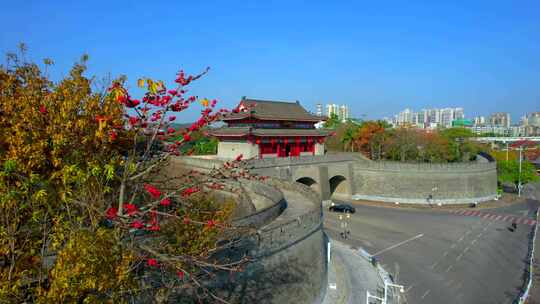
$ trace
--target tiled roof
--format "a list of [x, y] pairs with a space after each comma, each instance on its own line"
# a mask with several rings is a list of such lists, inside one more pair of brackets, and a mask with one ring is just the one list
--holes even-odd
[[317, 122], [327, 118], [314, 115], [305, 110], [298, 102], [271, 101], [267, 100], [247, 99], [245, 98], [240, 101], [239, 107], [244, 106], [245, 110], [238, 113], [232, 113], [223, 118], [223, 120], [236, 120], [251, 117], [259, 119], [268, 120], [304, 121]]
[[328, 130], [314, 129], [275, 129], [240, 127], [234, 127], [230, 128], [224, 127], [225, 128], [214, 129], [209, 132], [211, 135], [218, 136], [236, 136], [240, 137], [249, 135], [258, 136], [327, 136], [331, 135], [332, 131]]

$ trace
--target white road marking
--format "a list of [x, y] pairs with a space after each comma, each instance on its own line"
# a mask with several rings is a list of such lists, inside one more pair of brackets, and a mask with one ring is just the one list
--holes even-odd
[[453, 267], [453, 265], [451, 265], [447, 268], [446, 272], [449, 272]]
[[474, 245], [477, 241], [477, 239], [474, 239], [471, 243], [471, 245]]
[[443, 257], [445, 257], [450, 253], [447, 251], [443, 253]]
[[456, 247], [458, 245], [455, 243], [453, 244], [452, 244], [450, 248], [452, 248], [452, 249]]
[[421, 299], [424, 299], [430, 292], [429, 288], [421, 297]]
[[376, 256], [386, 251], [390, 250], [406, 243], [419, 238], [423, 236], [423, 234], [419, 234], [411, 238], [396, 244], [382, 250], [372, 255], [372, 257]]
[[464, 253], [468, 251], [470, 248], [471, 247], [467, 247], [464, 249]]
[[464, 236], [460, 237], [457, 241], [457, 242], [461, 242], [464, 238]]
[[495, 220], [499, 220], [503, 217], [499, 215], [499, 216], [496, 217]]
[[463, 255], [463, 253], [461, 253], [457, 256], [456, 261], [459, 261]]

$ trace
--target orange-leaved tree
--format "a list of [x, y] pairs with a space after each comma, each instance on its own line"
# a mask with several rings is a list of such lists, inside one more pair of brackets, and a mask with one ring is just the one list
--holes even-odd
[[135, 298], [166, 299], [173, 294], [195, 292], [197, 296], [217, 297], [207, 291], [201, 282], [211, 279], [213, 269], [239, 271], [247, 260], [246, 256], [225, 263], [212, 257], [214, 253], [227, 246], [225, 235], [231, 230], [232, 203], [216, 203], [211, 194], [212, 190], [227, 188], [223, 178], [235, 179], [247, 175], [236, 163], [229, 164], [228, 170], [218, 170], [209, 174], [193, 173], [160, 183], [160, 173], [172, 155], [178, 154], [181, 147], [190, 140], [190, 134], [226, 114], [225, 110], [215, 111], [216, 102], [203, 99], [201, 117], [176, 141], [169, 140], [177, 134], [170, 124], [175, 118], [170, 112], [181, 112], [197, 101], [197, 97], [187, 95], [187, 87], [207, 72], [192, 77], [180, 70], [174, 88], [167, 89], [163, 82], [146, 78], [138, 81], [138, 85], [147, 89], [142, 99], [134, 99], [124, 87], [125, 79], [118, 79], [106, 90], [92, 90], [94, 81], [84, 76], [86, 57], [74, 66], [66, 78], [53, 83], [37, 64], [22, 62], [14, 55], [10, 55], [8, 65], [0, 67], [0, 240], [0, 302], [122, 302]]

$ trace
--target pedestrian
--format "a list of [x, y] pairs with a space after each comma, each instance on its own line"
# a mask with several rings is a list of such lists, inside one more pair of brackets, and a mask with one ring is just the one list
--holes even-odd
[[512, 224], [511, 225], [514, 230], [518, 229], [517, 228], [517, 226], [516, 222], [512, 222]]

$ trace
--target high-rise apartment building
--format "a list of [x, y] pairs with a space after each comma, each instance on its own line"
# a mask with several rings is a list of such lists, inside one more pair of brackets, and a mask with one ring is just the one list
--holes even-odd
[[455, 108], [433, 109], [423, 109], [418, 112], [414, 112], [408, 108], [397, 114], [396, 125], [413, 125], [419, 128], [452, 127], [452, 122], [456, 120], [463, 120], [465, 116], [463, 108]]
[[323, 105], [321, 103], [317, 103], [319, 104], [316, 104], [316, 115], [319, 116], [323, 116]]
[[441, 120], [440, 122], [441, 126], [446, 128], [452, 126], [452, 122], [454, 118], [454, 109], [452, 108], [445, 108], [440, 110], [441, 112]]
[[347, 121], [350, 117], [349, 114], [349, 107], [346, 105], [341, 105], [339, 108], [339, 119], [343, 122]]
[[509, 128], [511, 123], [511, 121], [510, 114], [506, 112], [496, 112], [498, 113], [493, 113], [490, 117], [490, 125], [495, 126], [499, 126]]
[[413, 123], [413, 114], [412, 110], [411, 110], [407, 108], [408, 109], [406, 109], [398, 114], [397, 124], [400, 125], [414, 124]]
[[535, 112], [527, 114], [526, 118], [527, 120], [527, 125], [530, 126], [536, 127], [540, 127], [540, 112]]
[[481, 126], [486, 124], [486, 121], [484, 116], [479, 116], [475, 117], [473, 122], [474, 126]]
[[326, 107], [326, 111], [327, 115], [329, 118], [333, 116], [334, 115], [339, 116], [339, 106], [336, 104], [327, 104]]
[[333, 115], [336, 115], [340, 121], [344, 122], [348, 120], [350, 117], [350, 111], [348, 106], [346, 105], [342, 105], [340, 106], [336, 104], [327, 104], [326, 107], [327, 112], [327, 116], [330, 117]]

